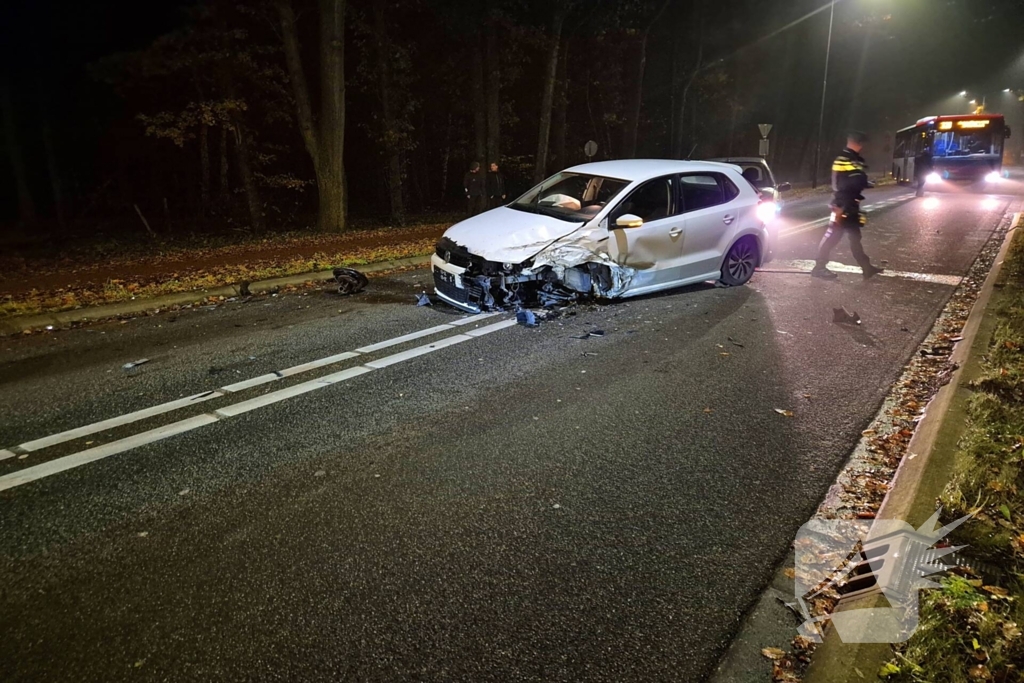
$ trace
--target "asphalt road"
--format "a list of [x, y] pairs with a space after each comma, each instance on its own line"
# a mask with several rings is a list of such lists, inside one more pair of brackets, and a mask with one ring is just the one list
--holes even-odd
[[[0, 339], [0, 450], [0, 570], [0, 680], [699, 681], [708, 674], [800, 527], [813, 511], [961, 276], [1007, 213], [1021, 210], [1020, 185], [1012, 181], [1003, 196], [950, 193], [915, 200], [902, 188], [875, 189], [865, 247], [897, 274], [865, 282], [853, 272], [827, 284], [803, 274], [822, 231], [823, 194], [791, 202], [782, 220], [779, 259], [744, 288], [700, 286], [643, 299], [579, 307], [575, 314], [531, 329], [501, 325], [508, 315], [470, 321], [450, 309], [413, 307], [413, 295], [430, 283], [426, 270], [372, 281], [370, 293], [345, 299], [328, 292], [278, 296], [37, 336]], [[858, 310], [865, 323], [856, 329], [832, 324], [832, 308]], [[190, 396], [163, 413], [125, 421], [121, 416]], [[59, 435], [103, 420], [115, 420], [107, 429]], [[296, 367], [255, 387], [237, 383]], [[853, 263], [844, 244], [833, 258]]]

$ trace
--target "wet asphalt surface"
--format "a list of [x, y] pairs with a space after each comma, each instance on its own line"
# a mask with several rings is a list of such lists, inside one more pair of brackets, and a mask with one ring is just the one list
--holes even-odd
[[[933, 281], [845, 274], [831, 284], [786, 271], [788, 260], [812, 258], [823, 227], [784, 236], [775, 263], [742, 289], [699, 286], [642, 299], [583, 307], [534, 329], [512, 327], [0, 493], [0, 680], [659, 681], [699, 681], [708, 674], [804, 521], [812, 514], [893, 382], [930, 328], [953, 288]], [[0, 449], [461, 318], [454, 310], [411, 305], [430, 279], [426, 270], [373, 280], [369, 293], [345, 299], [329, 292], [283, 295], [42, 335], [0, 339]], [[864, 241], [869, 254], [901, 272], [962, 276], [1006, 213], [1020, 210], [1020, 197], [954, 193], [888, 204], [873, 214]], [[364, 357], [0, 462], [0, 476], [358, 364]], [[781, 223], [784, 233], [824, 215], [825, 197], [792, 201]], [[371, 354], [375, 359], [505, 319], [494, 318]], [[862, 327], [835, 326], [831, 309], [842, 306], [861, 313]], [[868, 204], [905, 196], [904, 188], [875, 189]], [[144, 357], [150, 361], [131, 371], [121, 365]], [[844, 244], [833, 259], [853, 263]]]

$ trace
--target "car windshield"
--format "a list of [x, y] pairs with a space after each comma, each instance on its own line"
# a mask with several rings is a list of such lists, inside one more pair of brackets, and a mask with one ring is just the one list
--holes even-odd
[[562, 172], [550, 178], [521, 197], [509, 206], [513, 209], [547, 215], [569, 222], [587, 221], [594, 217], [617, 195], [628, 185], [629, 181], [585, 174]]

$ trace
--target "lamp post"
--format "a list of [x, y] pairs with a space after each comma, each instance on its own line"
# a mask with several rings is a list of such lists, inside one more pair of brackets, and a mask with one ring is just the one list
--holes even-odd
[[831, 4], [827, 45], [826, 51], [825, 64], [820, 111], [813, 170], [812, 175], [812, 189], [818, 188], [818, 176], [820, 165], [822, 141], [826, 101], [829, 65], [833, 33], [835, 10], [837, 0], [832, 0]]

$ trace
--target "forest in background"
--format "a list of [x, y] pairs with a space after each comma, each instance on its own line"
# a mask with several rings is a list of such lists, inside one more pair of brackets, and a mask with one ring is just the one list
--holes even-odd
[[[402, 225], [410, 215], [462, 209], [462, 176], [472, 161], [499, 163], [514, 196], [551, 172], [586, 160], [583, 149], [588, 139], [598, 142], [597, 160], [634, 157], [689, 158], [757, 154], [757, 123], [773, 123], [771, 160], [778, 175], [794, 182], [811, 178], [828, 18], [820, 0], [729, 0], [205, 0], [167, 9], [140, 46], [91, 57], [77, 70], [60, 63], [62, 55], [29, 50], [19, 58], [33, 63], [23, 76], [0, 82], [5, 166], [0, 187], [6, 223], [28, 233], [135, 230], [193, 232], [229, 228], [254, 232], [316, 228], [325, 232], [343, 232], [355, 216]], [[834, 36], [824, 139], [829, 154], [849, 125], [885, 132], [907, 124], [928, 102], [926, 92], [944, 88], [941, 60], [953, 58], [929, 43], [918, 13], [891, 14], [892, 1], [843, 3]], [[997, 0], [954, 0], [940, 21], [978, 23], [980, 6]], [[908, 82], [909, 67], [935, 64]]]

